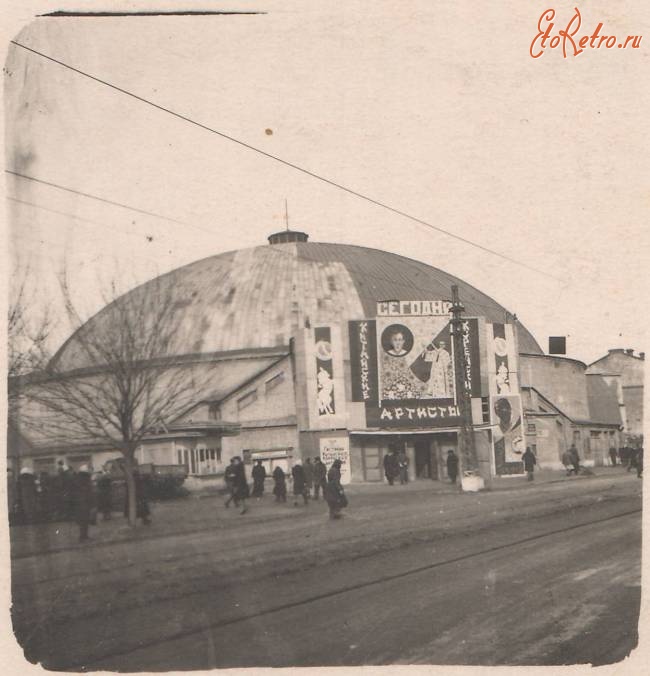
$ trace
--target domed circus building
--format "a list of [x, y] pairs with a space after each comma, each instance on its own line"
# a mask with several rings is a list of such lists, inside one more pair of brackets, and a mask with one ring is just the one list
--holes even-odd
[[[383, 482], [383, 456], [393, 448], [407, 452], [411, 479], [444, 480], [448, 450], [457, 448], [461, 421], [449, 314], [452, 286], [456, 284], [463, 307], [462, 339], [466, 385], [471, 394], [471, 424], [480, 473], [485, 477], [522, 473], [521, 453], [531, 445], [541, 466], [559, 467], [562, 452], [574, 441], [588, 464], [602, 464], [610, 445], [620, 446], [621, 417], [615, 385], [588, 373], [582, 362], [544, 354], [534, 337], [513, 315], [487, 295], [459, 279], [423, 263], [380, 250], [340, 244], [309, 242], [306, 234], [288, 230], [270, 236], [268, 245], [213, 255], [155, 279], [173, 295], [184, 326], [191, 328], [177, 346], [176, 363], [210, 371], [209, 382], [189, 405], [169, 419], [158, 421], [136, 452], [140, 462], [186, 465], [190, 487], [220, 480], [229, 458], [239, 454], [249, 465], [260, 458], [269, 471], [320, 455], [328, 465], [336, 456], [344, 460], [344, 481]], [[71, 467], [89, 461], [97, 468], [118, 452], [105, 444], [72, 442], [42, 434], [35, 438], [17, 423], [10, 427], [10, 459], [19, 466], [30, 465], [37, 471], [51, 471], [62, 457]], [[75, 333], [54, 357], [57, 368], [78, 375], [91, 367]], [[110, 321], [120, 298], [89, 321], [80, 332]], [[153, 280], [126, 294], [145, 298]]]

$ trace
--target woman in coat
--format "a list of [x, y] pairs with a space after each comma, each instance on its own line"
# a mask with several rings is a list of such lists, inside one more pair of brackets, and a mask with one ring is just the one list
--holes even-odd
[[273, 474], [274, 485], [273, 492], [277, 502], [286, 502], [287, 493], [285, 473], [279, 465], [274, 469]]
[[298, 496], [302, 496], [304, 504], [308, 504], [308, 494], [307, 489], [304, 469], [301, 464], [295, 464], [292, 468], [293, 487], [294, 499], [294, 506], [298, 506]]
[[533, 481], [534, 477], [534, 471], [536, 463], [536, 458], [530, 447], [527, 447], [522, 457], [522, 460], [524, 464], [524, 468], [527, 473], [528, 481]]
[[240, 514], [244, 514], [248, 511], [246, 500], [250, 495], [249, 487], [247, 482], [244, 464], [239, 456], [234, 458], [233, 457], [235, 470], [233, 478], [233, 493], [236, 504], [241, 502], [242, 506]]
[[347, 507], [348, 502], [341, 484], [341, 460], [336, 459], [327, 474], [327, 485], [325, 493], [325, 497], [329, 507], [330, 519], [336, 519], [342, 518], [340, 512], [342, 508]]
[[252, 496], [260, 499], [264, 492], [264, 484], [266, 477], [266, 470], [261, 460], [257, 460], [257, 464], [252, 468], [253, 487]]

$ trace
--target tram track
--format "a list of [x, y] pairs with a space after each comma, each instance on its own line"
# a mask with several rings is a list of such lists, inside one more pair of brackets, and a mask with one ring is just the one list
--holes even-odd
[[372, 579], [343, 586], [336, 589], [275, 605], [252, 612], [225, 618], [205, 624], [199, 628], [194, 627], [171, 633], [153, 640], [142, 641], [135, 646], [129, 647], [124, 650], [115, 650], [91, 658], [63, 664], [57, 664], [55, 668], [70, 671], [85, 671], [94, 666], [115, 658], [125, 657], [145, 649], [153, 649], [166, 643], [192, 637], [208, 630], [216, 630], [293, 609], [313, 604], [360, 590], [416, 575], [424, 572], [478, 558], [501, 551], [514, 548], [581, 529], [640, 514], [642, 508], [635, 508], [604, 517], [562, 527], [503, 543], [392, 573], [377, 576]]

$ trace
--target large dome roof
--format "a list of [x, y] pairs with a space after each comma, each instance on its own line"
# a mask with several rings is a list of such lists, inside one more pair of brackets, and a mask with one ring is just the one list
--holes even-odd
[[[451, 299], [451, 285], [458, 284], [461, 300], [470, 316], [483, 316], [492, 321], [512, 321], [512, 315], [492, 299], [465, 282], [427, 264], [384, 251], [351, 245], [294, 241], [233, 251], [209, 257], [179, 268], [133, 290], [125, 297], [146, 297], [148, 287], [156, 283], [173, 295], [185, 322], [193, 327], [192, 337], [177, 351], [181, 354], [209, 353], [286, 346], [292, 334], [308, 322], [312, 326], [330, 322], [375, 317], [377, 301], [394, 299], [415, 300]], [[88, 366], [74, 333], [55, 356], [59, 368], [66, 370]], [[543, 353], [533, 336], [519, 324], [519, 346], [521, 352]], [[88, 330], [109, 320], [114, 308], [110, 305], [92, 318], [81, 330]]]

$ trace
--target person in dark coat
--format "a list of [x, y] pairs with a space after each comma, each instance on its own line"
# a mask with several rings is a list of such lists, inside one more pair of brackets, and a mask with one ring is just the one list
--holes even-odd
[[383, 463], [385, 475], [390, 486], [394, 485], [394, 480], [399, 474], [399, 461], [394, 450], [384, 455]]
[[457, 456], [452, 449], [448, 450], [446, 463], [447, 465], [447, 473], [451, 483], [456, 483], [457, 478], [458, 474], [458, 468], [459, 460]]
[[224, 475], [225, 482], [229, 495], [229, 496], [225, 503], [225, 507], [228, 508], [231, 502], [234, 502], [236, 508], [239, 506], [239, 502], [235, 492], [236, 459], [234, 457], [230, 459], [230, 463], [226, 468]]
[[616, 448], [612, 446], [609, 450], [609, 454], [612, 466], [616, 466], [617, 462], [617, 450]]
[[408, 483], [408, 472], [409, 460], [406, 452], [402, 449], [398, 455], [398, 462], [400, 482], [403, 485]]
[[327, 475], [327, 484], [325, 494], [325, 498], [329, 507], [329, 514], [331, 519], [338, 519], [342, 516], [340, 512], [342, 508], [347, 507], [348, 503], [341, 482], [341, 460], [335, 459]]
[[112, 479], [109, 473], [105, 471], [102, 471], [96, 480], [97, 496], [97, 506], [98, 510], [102, 515], [104, 520], [109, 520], [112, 516]]
[[73, 497], [75, 512], [75, 519], [79, 527], [79, 540], [82, 542], [89, 539], [88, 532], [89, 526], [91, 522], [91, 513], [94, 505], [93, 496], [93, 488], [90, 470], [87, 465], [82, 465], [79, 469], [74, 478], [73, 489]]
[[325, 465], [321, 460], [319, 456], [314, 459], [313, 470], [314, 492], [314, 499], [318, 501], [320, 491], [322, 490], [324, 498], [326, 484], [327, 470]]
[[312, 465], [311, 458], [308, 457], [304, 462], [303, 467], [305, 478], [305, 485], [308, 496], [311, 496], [311, 492], [313, 487], [314, 475], [314, 466]]
[[286, 502], [287, 497], [286, 478], [285, 474], [281, 467], [277, 466], [273, 472], [274, 487], [273, 490], [276, 502]]
[[232, 459], [235, 461], [234, 465], [235, 469], [233, 485], [235, 499], [237, 504], [242, 503], [242, 508], [240, 514], [245, 514], [248, 510], [246, 502], [247, 498], [250, 496], [250, 492], [246, 476], [244, 463], [238, 456]]
[[303, 466], [299, 463], [293, 465], [291, 472], [293, 481], [294, 506], [298, 506], [298, 496], [302, 496], [304, 505], [308, 505], [308, 496], [305, 478], [305, 474]]
[[536, 458], [530, 447], [527, 447], [526, 450], [522, 456], [522, 460], [524, 465], [524, 468], [527, 474], [528, 481], [533, 481], [534, 477], [534, 471], [536, 463]]
[[627, 471], [629, 471], [633, 468], [636, 469], [637, 467], [638, 453], [638, 449], [631, 447], [628, 450], [629, 463], [628, 464]]
[[569, 449], [569, 453], [571, 457], [572, 466], [575, 474], [578, 475], [580, 470], [580, 458], [575, 444], [572, 444]]
[[18, 511], [24, 523], [32, 523], [36, 520], [37, 510], [37, 489], [35, 477], [31, 469], [27, 467], [23, 467], [20, 471], [18, 479]]
[[259, 500], [262, 496], [264, 492], [264, 484], [266, 477], [266, 470], [261, 460], [257, 460], [256, 465], [252, 468], [253, 487], [252, 496], [255, 497]]

